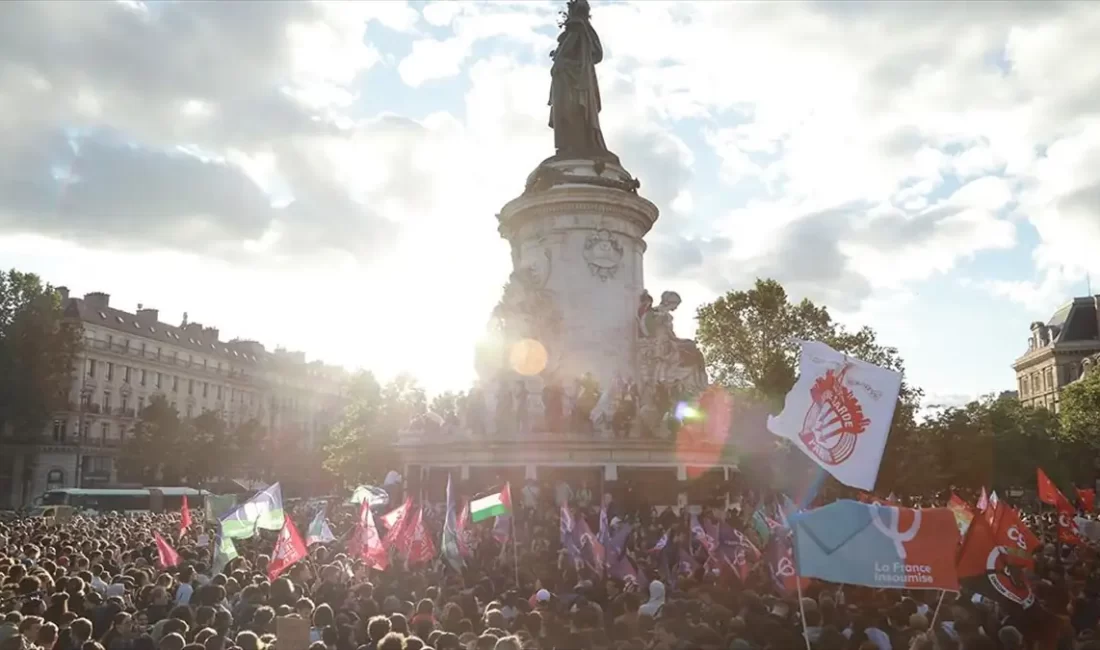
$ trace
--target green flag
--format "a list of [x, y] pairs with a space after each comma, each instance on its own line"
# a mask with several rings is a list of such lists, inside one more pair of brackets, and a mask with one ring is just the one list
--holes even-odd
[[220, 524], [223, 537], [230, 539], [251, 538], [255, 533], [256, 529], [279, 530], [283, 528], [285, 518], [283, 509], [280, 484], [276, 483], [262, 491], [230, 513], [222, 517]]
[[215, 554], [212, 564], [212, 570], [214, 574], [221, 573], [228, 564], [239, 555], [231, 538], [227, 537], [221, 532], [217, 538]]
[[206, 521], [210, 523], [215, 524], [219, 522], [220, 517], [228, 513], [236, 507], [237, 503], [235, 495], [212, 495], [206, 495], [204, 506]]

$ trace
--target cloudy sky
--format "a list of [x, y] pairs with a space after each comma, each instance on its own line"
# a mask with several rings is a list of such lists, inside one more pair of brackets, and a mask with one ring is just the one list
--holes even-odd
[[[433, 390], [463, 387], [472, 377], [472, 349], [510, 268], [508, 248], [496, 233], [494, 215], [552, 148], [546, 102], [559, 3], [534, 2], [131, 2], [0, 2], [0, 266], [32, 270], [78, 294], [101, 290], [127, 311], [141, 302], [175, 322], [182, 314], [233, 335], [308, 351], [308, 356], [381, 372], [412, 371]], [[1028, 321], [1045, 318], [1072, 294], [1084, 295], [1089, 269], [1100, 288], [1100, 62], [1100, 3], [1012, 2], [751, 3], [593, 2], [593, 19], [608, 54], [600, 68], [606, 140], [663, 213], [649, 239], [645, 278], [652, 293], [675, 288], [685, 297], [677, 328], [690, 335], [694, 306], [764, 275], [780, 279], [792, 294], [827, 303], [846, 323], [870, 325], [903, 352], [912, 380], [940, 402], [1013, 387], [1010, 363], [1025, 347]]]

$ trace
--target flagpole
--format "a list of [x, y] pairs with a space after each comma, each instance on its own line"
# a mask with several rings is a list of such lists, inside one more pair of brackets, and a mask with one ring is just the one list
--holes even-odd
[[514, 509], [512, 515], [510, 518], [515, 568], [515, 578], [516, 588], [518, 591], [520, 587], [519, 574], [518, 551], [516, 538], [515, 515]]
[[801, 585], [801, 577], [796, 567], [795, 573], [797, 594], [799, 602], [799, 606], [801, 619], [801, 623], [803, 628], [803, 635], [806, 647], [806, 650], [812, 650], [811, 644], [806, 623], [806, 616]]
[[934, 631], [936, 622], [946, 591], [947, 590], [941, 590], [941, 594], [938, 600], [937, 605], [930, 623], [929, 629]]

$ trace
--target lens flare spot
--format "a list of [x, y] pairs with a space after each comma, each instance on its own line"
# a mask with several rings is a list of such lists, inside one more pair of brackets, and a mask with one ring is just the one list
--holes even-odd
[[519, 374], [525, 376], [536, 376], [546, 368], [548, 357], [545, 347], [535, 339], [523, 339], [513, 345], [510, 352], [510, 364], [512, 369]]

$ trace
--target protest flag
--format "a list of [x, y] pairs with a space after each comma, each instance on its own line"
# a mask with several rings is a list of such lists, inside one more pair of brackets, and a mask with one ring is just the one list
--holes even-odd
[[840, 500], [820, 508], [790, 517], [798, 575], [834, 582], [881, 588], [958, 590], [956, 558], [959, 536], [953, 513], [945, 508], [917, 509], [865, 504], [849, 500]]
[[179, 535], [181, 538], [191, 524], [192, 520], [187, 495], [182, 495], [181, 518]]
[[221, 527], [222, 535], [231, 539], [251, 538], [257, 529], [272, 530], [282, 530], [285, 518], [282, 500], [280, 483], [275, 484], [259, 492], [243, 504], [221, 518]]
[[177, 566], [180, 561], [180, 557], [177, 551], [171, 547], [165, 539], [161, 536], [159, 532], [154, 532], [154, 538], [158, 554], [158, 559], [162, 569]]
[[311, 523], [307, 531], [307, 536], [306, 540], [307, 546], [317, 543], [328, 543], [336, 540], [328, 524], [324, 507], [317, 512]]
[[1075, 488], [1081, 508], [1084, 512], [1095, 513], [1096, 490], [1094, 489]]
[[295, 563], [307, 556], [308, 552], [304, 542], [292, 520], [286, 517], [272, 554], [267, 573], [269, 580], [274, 581], [278, 576]]
[[867, 491], [873, 491], [884, 452], [901, 385], [901, 374], [845, 355], [820, 342], [802, 342], [799, 366], [800, 377], [786, 397], [783, 412], [768, 418], [767, 427], [773, 434], [789, 440], [813, 461], [843, 484]]
[[473, 500], [470, 505], [472, 521], [476, 523], [492, 517], [511, 515], [512, 509], [509, 486], [507, 482], [502, 490]]
[[449, 473], [446, 490], [446, 510], [442, 538], [442, 547], [444, 559], [455, 571], [461, 571], [465, 565], [462, 552], [457, 520], [456, 506], [452, 489], [452, 478]]

